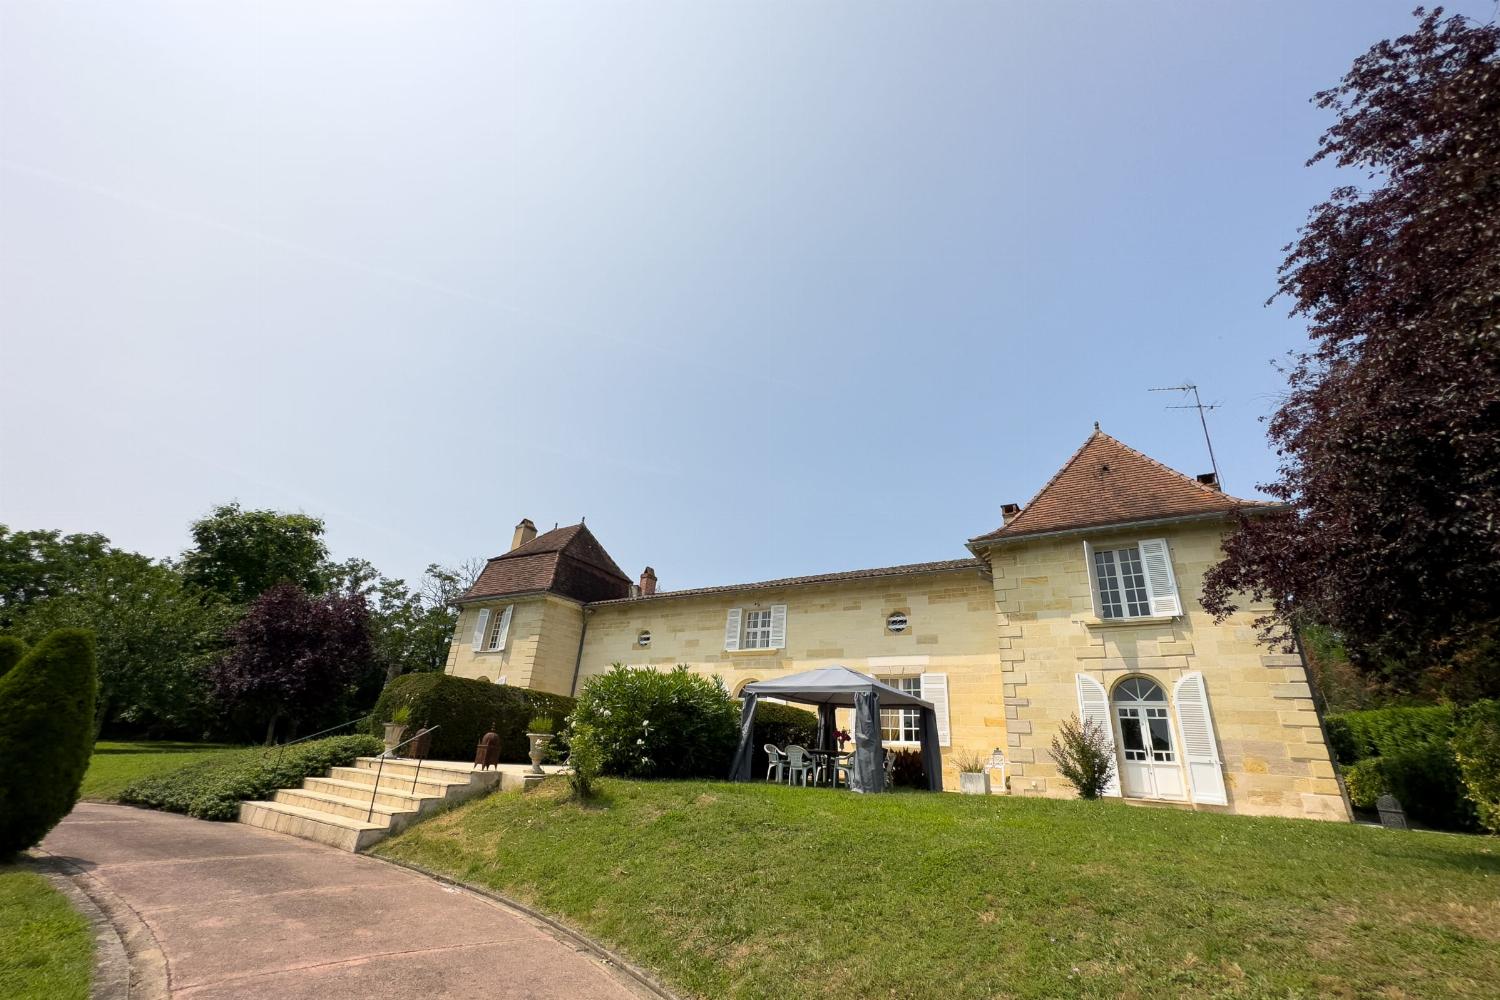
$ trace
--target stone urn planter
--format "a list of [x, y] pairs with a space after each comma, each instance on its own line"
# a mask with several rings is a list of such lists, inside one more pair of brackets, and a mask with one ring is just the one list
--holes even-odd
[[536, 774], [544, 774], [541, 764], [545, 752], [553, 737], [553, 733], [541, 732], [527, 732], [529, 743], [529, 756], [532, 764], [531, 773]]
[[384, 726], [384, 748], [389, 751], [401, 743], [408, 725], [404, 723], [386, 722]]
[[960, 772], [959, 777], [960, 790], [962, 794], [977, 795], [988, 795], [990, 791], [990, 784], [988, 772]]

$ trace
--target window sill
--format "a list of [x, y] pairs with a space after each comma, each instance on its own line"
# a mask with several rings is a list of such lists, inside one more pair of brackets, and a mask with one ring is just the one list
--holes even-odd
[[1090, 616], [1084, 617], [1074, 617], [1073, 621], [1092, 629], [1148, 627], [1159, 627], [1172, 624], [1176, 621], [1178, 616], [1156, 616], [1110, 619], [1101, 619]]
[[785, 651], [781, 648], [754, 648], [756, 649], [723, 650], [724, 655], [732, 657], [743, 657], [774, 656], [783, 655]]

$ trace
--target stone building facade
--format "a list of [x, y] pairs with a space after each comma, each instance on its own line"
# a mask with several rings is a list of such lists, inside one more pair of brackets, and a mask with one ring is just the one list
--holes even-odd
[[[510, 551], [492, 560], [464, 598], [446, 670], [457, 675], [570, 695], [614, 662], [649, 670], [681, 665], [722, 677], [732, 694], [749, 682], [839, 664], [919, 694], [936, 705], [947, 787], [957, 787], [954, 754], [1004, 754], [1012, 795], [1072, 796], [1048, 751], [1059, 722], [1076, 715], [1105, 727], [1116, 744], [1118, 774], [1111, 792], [1131, 800], [1215, 811], [1348, 820], [1302, 661], [1258, 645], [1251, 622], [1261, 609], [1249, 606], [1219, 624], [1198, 603], [1204, 573], [1220, 556], [1220, 541], [1235, 517], [1270, 511], [1273, 505], [1227, 497], [1206, 476], [1196, 480], [1161, 465], [1097, 430], [1026, 507], [1005, 506], [1003, 527], [968, 541], [968, 558], [674, 592], [658, 591], [651, 567], [633, 583], [582, 523], [539, 535], [528, 520], [517, 526]], [[915, 745], [915, 718], [886, 710], [881, 722], [886, 745]]]

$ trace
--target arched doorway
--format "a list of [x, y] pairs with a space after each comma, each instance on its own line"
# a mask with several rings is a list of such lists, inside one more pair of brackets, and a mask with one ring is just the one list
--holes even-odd
[[1125, 796], [1144, 798], [1185, 799], [1184, 784], [1166, 694], [1154, 680], [1137, 676], [1124, 679], [1116, 685], [1110, 700], [1119, 738], [1121, 788]]

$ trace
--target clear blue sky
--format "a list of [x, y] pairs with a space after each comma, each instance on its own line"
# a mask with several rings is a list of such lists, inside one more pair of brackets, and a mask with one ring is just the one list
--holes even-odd
[[[1328, 118], [1307, 102], [1374, 41], [1407, 30], [1414, 1], [903, 4], [868, 3], [60, 3], [0, 1], [0, 519], [14, 527], [101, 531], [123, 546], [165, 557], [183, 549], [188, 521], [223, 499], [323, 515], [335, 556], [364, 555], [390, 574], [414, 577], [426, 563], [503, 552], [516, 521], [587, 522], [629, 574], [654, 564], [664, 589], [961, 556], [963, 539], [999, 525], [1001, 503], [1027, 500], [1100, 421], [1107, 431], [1190, 474], [1209, 468], [1196, 417], [1149, 387], [1200, 382], [1227, 487], [1244, 496], [1274, 473], [1261, 422], [1282, 384], [1269, 362], [1303, 341], [1282, 303], [1266, 308], [1282, 246], [1337, 175], [1303, 166]], [[1493, 2], [1448, 5], [1489, 20]]]

